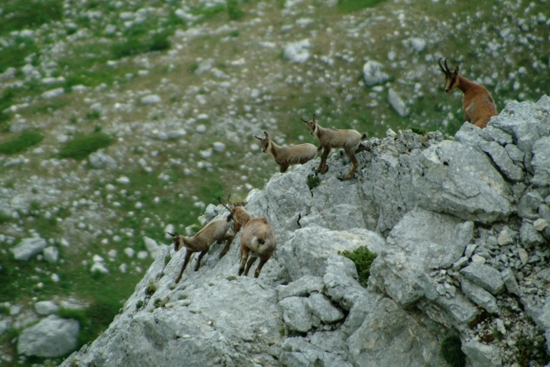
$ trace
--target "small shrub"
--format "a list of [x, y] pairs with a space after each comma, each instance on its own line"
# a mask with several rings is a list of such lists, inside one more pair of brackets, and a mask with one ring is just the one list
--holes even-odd
[[99, 119], [101, 115], [100, 111], [96, 110], [92, 110], [94, 111], [87, 112], [85, 116], [87, 120], [90, 120]]
[[464, 367], [466, 362], [466, 356], [461, 349], [461, 341], [459, 337], [455, 335], [450, 335], [444, 339], [441, 343], [440, 347], [440, 351], [443, 358], [451, 367]]
[[31, 147], [39, 143], [43, 140], [43, 136], [39, 133], [35, 131], [24, 131], [20, 136], [10, 141], [0, 144], [0, 153], [5, 154], [14, 154], [19, 153], [26, 150]]
[[156, 309], [157, 308], [164, 307], [166, 303], [166, 302], [159, 298], [158, 297], [155, 301], [154, 305]]
[[145, 290], [146, 294], [149, 296], [150, 296], [156, 292], [157, 288], [156, 284], [152, 282], [150, 283], [149, 283]]
[[138, 309], [142, 307], [144, 303], [143, 300], [139, 300], [136, 304], [136, 309]]
[[368, 279], [370, 275], [370, 271], [371, 265], [377, 255], [370, 252], [366, 246], [362, 246], [357, 248], [352, 252], [346, 250], [338, 253], [348, 258], [354, 262], [356, 266], [359, 278], [359, 283], [365, 287], [367, 286]]
[[310, 189], [311, 190], [316, 187], [319, 186], [320, 182], [320, 179], [317, 177], [319, 176], [312, 175], [307, 178], [307, 184]]
[[112, 139], [107, 134], [98, 132], [87, 135], [80, 135], [69, 141], [61, 148], [59, 155], [62, 158], [71, 158], [81, 160], [85, 158], [90, 154], [100, 149], [107, 147], [112, 143]]
[[238, 20], [242, 18], [244, 14], [244, 13], [240, 5], [238, 0], [227, 0], [226, 4], [227, 6], [228, 15], [230, 20]]
[[168, 39], [168, 38], [170, 34], [165, 32], [166, 33], [158, 33], [153, 36], [151, 41], [149, 45], [148, 46], [148, 51], [162, 51], [170, 49], [171, 45], [171, 43]]
[[227, 276], [227, 280], [229, 281], [233, 281], [237, 279], [237, 277], [232, 275], [231, 276]]
[[428, 131], [426, 129], [417, 127], [411, 127], [411, 131], [416, 134], [421, 135], [423, 136], [427, 134]]
[[279, 329], [280, 336], [283, 337], [284, 337], [286, 332], [286, 328], [284, 326], [280, 326], [282, 327]]

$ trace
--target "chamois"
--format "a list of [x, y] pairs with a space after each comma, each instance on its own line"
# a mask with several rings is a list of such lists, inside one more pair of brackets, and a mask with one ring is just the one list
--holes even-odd
[[276, 248], [276, 239], [275, 234], [272, 228], [265, 218], [252, 218], [248, 212], [243, 207], [234, 205], [229, 202], [230, 207], [224, 205], [231, 213], [233, 217], [235, 226], [235, 234], [243, 227], [243, 231], [241, 235], [240, 242], [241, 256], [238, 274], [247, 276], [250, 268], [259, 256], [260, 262], [254, 273], [254, 277], [257, 278], [266, 262], [270, 259]]
[[487, 125], [491, 117], [497, 115], [497, 111], [495, 103], [489, 91], [485, 87], [471, 81], [459, 74], [459, 66], [456, 66], [455, 70], [451, 71], [447, 64], [447, 58], [444, 62], [445, 68], [441, 63], [441, 57], [438, 62], [441, 70], [445, 75], [446, 84], [445, 89], [446, 93], [450, 94], [454, 89], [459, 88], [464, 94], [463, 99], [464, 121], [470, 122], [478, 127], [483, 128]]
[[317, 124], [315, 118], [315, 113], [311, 121], [301, 120], [307, 124], [307, 127], [311, 135], [315, 135], [319, 139], [320, 145], [317, 149], [319, 151], [324, 148], [319, 167], [315, 171], [323, 173], [327, 171], [328, 167], [326, 163], [327, 158], [332, 148], [343, 148], [350, 159], [353, 165], [350, 171], [344, 178], [344, 181], [352, 177], [359, 165], [359, 162], [356, 157], [356, 153], [363, 151], [371, 151], [368, 147], [361, 142], [367, 138], [367, 133], [361, 134], [355, 130], [348, 130], [324, 128]]
[[171, 233], [167, 232], [173, 239], [174, 247], [175, 251], [179, 251], [180, 248], [185, 247], [186, 251], [184, 262], [180, 272], [176, 280], [176, 284], [179, 282], [186, 267], [190, 259], [192, 253], [196, 252], [200, 252], [194, 271], [198, 271], [200, 267], [202, 258], [209, 251], [211, 244], [218, 242], [226, 241], [226, 244], [220, 255], [221, 258], [228, 250], [231, 243], [234, 237], [227, 233], [230, 227], [230, 223], [232, 218], [232, 214], [230, 214], [226, 219], [218, 219], [210, 222], [196, 234], [192, 237], [186, 237], [177, 233]]
[[269, 138], [268, 133], [264, 131], [265, 138], [254, 136], [254, 137], [261, 141], [262, 150], [264, 153], [268, 153], [272, 155], [276, 162], [280, 167], [280, 172], [282, 173], [286, 172], [289, 166], [295, 164], [303, 164], [314, 158], [317, 154], [317, 148], [312, 144], [307, 143], [293, 146], [288, 146], [284, 147], [278, 145]]

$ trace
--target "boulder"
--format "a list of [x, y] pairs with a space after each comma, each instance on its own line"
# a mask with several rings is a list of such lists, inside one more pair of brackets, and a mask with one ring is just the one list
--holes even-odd
[[388, 74], [382, 71], [384, 65], [376, 61], [372, 61], [372, 60], [365, 63], [363, 67], [363, 77], [366, 85], [370, 87], [378, 84], [382, 84], [386, 82], [389, 78]]
[[24, 238], [19, 244], [9, 250], [13, 253], [16, 260], [28, 261], [32, 257], [37, 254], [41, 252], [46, 248], [47, 244], [46, 240], [38, 237]]
[[490, 292], [491, 294], [496, 295], [500, 293], [504, 290], [504, 284], [503, 280], [499, 271], [495, 269], [490, 266], [478, 263], [472, 263], [460, 271], [464, 276], [468, 280]]
[[18, 339], [17, 348], [17, 352], [26, 356], [49, 357], [57, 357], [62, 356], [74, 350], [77, 345], [77, 337], [79, 329], [79, 323], [75, 320], [69, 320], [60, 318], [54, 315], [50, 315], [37, 324], [26, 329], [22, 332]]
[[49, 315], [54, 313], [58, 311], [59, 307], [55, 302], [51, 301], [39, 301], [34, 304], [35, 311], [40, 315]]

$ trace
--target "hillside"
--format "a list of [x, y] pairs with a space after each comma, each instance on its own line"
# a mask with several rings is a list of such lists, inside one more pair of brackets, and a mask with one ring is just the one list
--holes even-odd
[[[449, 58], [450, 65], [459, 64], [464, 75], [489, 87], [501, 111], [509, 100], [537, 100], [549, 90], [548, 5], [544, 0], [527, 4], [509, 1], [469, 2], [443, 1], [238, 1], [91, 1], [83, 2], [54, 0], [30, 1], [6, 0], [0, 6], [0, 285], [0, 357], [6, 365], [56, 364], [58, 360], [18, 357], [15, 344], [22, 331], [44, 317], [36, 312], [36, 303], [50, 300], [65, 313], [81, 319], [78, 346], [93, 339], [108, 326], [151, 264], [160, 244], [168, 244], [164, 231], [198, 225], [206, 206], [220, 196], [244, 199], [252, 188], [262, 188], [278, 169], [272, 159], [261, 153], [254, 136], [265, 130], [280, 144], [317, 143], [299, 120], [315, 113], [321, 126], [354, 129], [382, 138], [388, 130], [442, 131], [443, 136], [453, 135], [462, 125], [461, 94], [445, 95], [437, 60], [441, 57]], [[381, 84], [366, 86], [363, 66], [371, 60], [383, 64]], [[26, 260], [15, 260], [11, 250], [24, 242], [36, 245]], [[391, 227], [370, 228], [386, 236]]]
[[[408, 130], [371, 140], [372, 152], [360, 154], [361, 168], [355, 180], [341, 181], [351, 162], [338, 154], [328, 161], [331, 170], [316, 185], [308, 185], [308, 176], [316, 162], [310, 162], [289, 173], [273, 175], [263, 190], [252, 190], [248, 196], [246, 208], [254, 217], [265, 216], [275, 231], [279, 248], [257, 278], [237, 276], [240, 232], [228, 253], [220, 258], [221, 245], [214, 245], [197, 273], [188, 267], [179, 283], [175, 283], [184, 255], [164, 247], [106, 332], [68, 358], [62, 366], [164, 365], [209, 366], [343, 366], [386, 367], [457, 366], [480, 367], [550, 365], [550, 296], [549, 292], [550, 186], [550, 98], [545, 96], [536, 104], [511, 102], [483, 131], [466, 123], [455, 135], [456, 140], [443, 140], [438, 133], [423, 137]], [[227, 216], [223, 206], [210, 205], [205, 214], [208, 219]], [[377, 256], [365, 275], [365, 247]], [[524, 156], [504, 159], [514, 148]], [[518, 168], [522, 178], [508, 178], [513, 169]]]

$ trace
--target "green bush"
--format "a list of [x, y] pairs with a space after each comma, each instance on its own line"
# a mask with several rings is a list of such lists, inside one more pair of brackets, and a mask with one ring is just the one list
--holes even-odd
[[10, 141], [0, 144], [0, 154], [14, 154], [22, 152], [31, 147], [39, 143], [43, 140], [43, 136], [39, 133], [35, 131], [24, 131], [20, 136]]
[[466, 363], [466, 356], [461, 349], [461, 341], [459, 337], [455, 335], [450, 335], [444, 339], [441, 343], [440, 347], [440, 351], [443, 358], [451, 367], [464, 367]]
[[312, 175], [307, 178], [307, 184], [310, 189], [310, 190], [320, 185], [320, 180], [317, 175]]
[[244, 13], [240, 5], [238, 0], [227, 0], [226, 5], [227, 3], [227, 7], [228, 15], [230, 20], [238, 20], [242, 18], [244, 14]]
[[100, 132], [96, 132], [88, 135], [80, 135], [69, 141], [62, 147], [59, 154], [60, 158], [72, 158], [77, 160], [81, 160], [85, 158], [90, 154], [100, 149], [108, 147], [112, 143], [112, 139], [107, 134]]
[[346, 250], [338, 253], [348, 258], [354, 262], [356, 266], [359, 278], [359, 283], [366, 287], [370, 273], [370, 268], [372, 263], [377, 255], [370, 252], [366, 246], [360, 246], [352, 252]]

